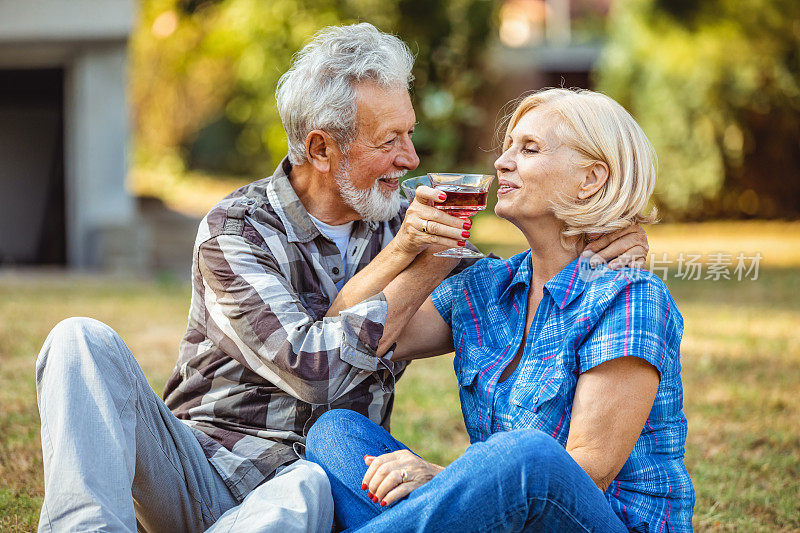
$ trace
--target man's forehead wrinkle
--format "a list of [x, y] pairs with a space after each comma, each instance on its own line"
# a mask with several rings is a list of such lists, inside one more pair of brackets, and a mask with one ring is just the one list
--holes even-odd
[[[416, 117], [411, 107], [406, 111], [404, 104], [385, 107], [365, 99], [361, 104], [356, 106], [356, 120], [359, 136], [365, 136], [374, 140], [393, 134], [403, 134], [414, 128], [416, 121]], [[408, 117], [404, 116], [406, 112], [409, 112]]]

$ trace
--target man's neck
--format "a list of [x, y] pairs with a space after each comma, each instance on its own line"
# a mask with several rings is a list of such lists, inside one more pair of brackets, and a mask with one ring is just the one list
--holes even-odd
[[329, 173], [320, 173], [307, 163], [293, 166], [289, 176], [290, 182], [296, 194], [308, 213], [325, 223], [331, 225], [339, 225], [360, 219], [359, 215], [343, 201], [333, 175]]

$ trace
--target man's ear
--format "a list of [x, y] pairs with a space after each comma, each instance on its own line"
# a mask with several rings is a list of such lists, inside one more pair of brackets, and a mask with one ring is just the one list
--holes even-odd
[[605, 184], [609, 175], [609, 169], [607, 163], [600, 161], [596, 161], [584, 169], [584, 175], [579, 186], [578, 195], [579, 199], [584, 200], [590, 197], [599, 191]]
[[331, 137], [325, 132], [321, 130], [313, 130], [306, 136], [306, 156], [309, 163], [320, 173], [326, 173], [330, 172], [332, 163], [331, 160], [332, 153], [335, 143]]

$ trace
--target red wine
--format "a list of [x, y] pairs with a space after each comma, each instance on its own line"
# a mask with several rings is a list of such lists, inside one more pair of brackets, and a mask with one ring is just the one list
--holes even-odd
[[484, 190], [474, 187], [463, 185], [457, 185], [444, 184], [440, 185], [436, 185], [436, 189], [445, 192], [447, 195], [446, 201], [436, 204], [436, 207], [447, 211], [454, 216], [463, 218], [472, 216], [478, 211], [485, 209], [488, 195], [488, 190]]

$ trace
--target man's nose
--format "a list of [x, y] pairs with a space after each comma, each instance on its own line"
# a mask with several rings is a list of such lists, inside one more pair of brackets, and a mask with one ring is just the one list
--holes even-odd
[[420, 161], [410, 136], [405, 142], [395, 161], [395, 165], [401, 168], [404, 168], [408, 170], [413, 170], [417, 168]]

